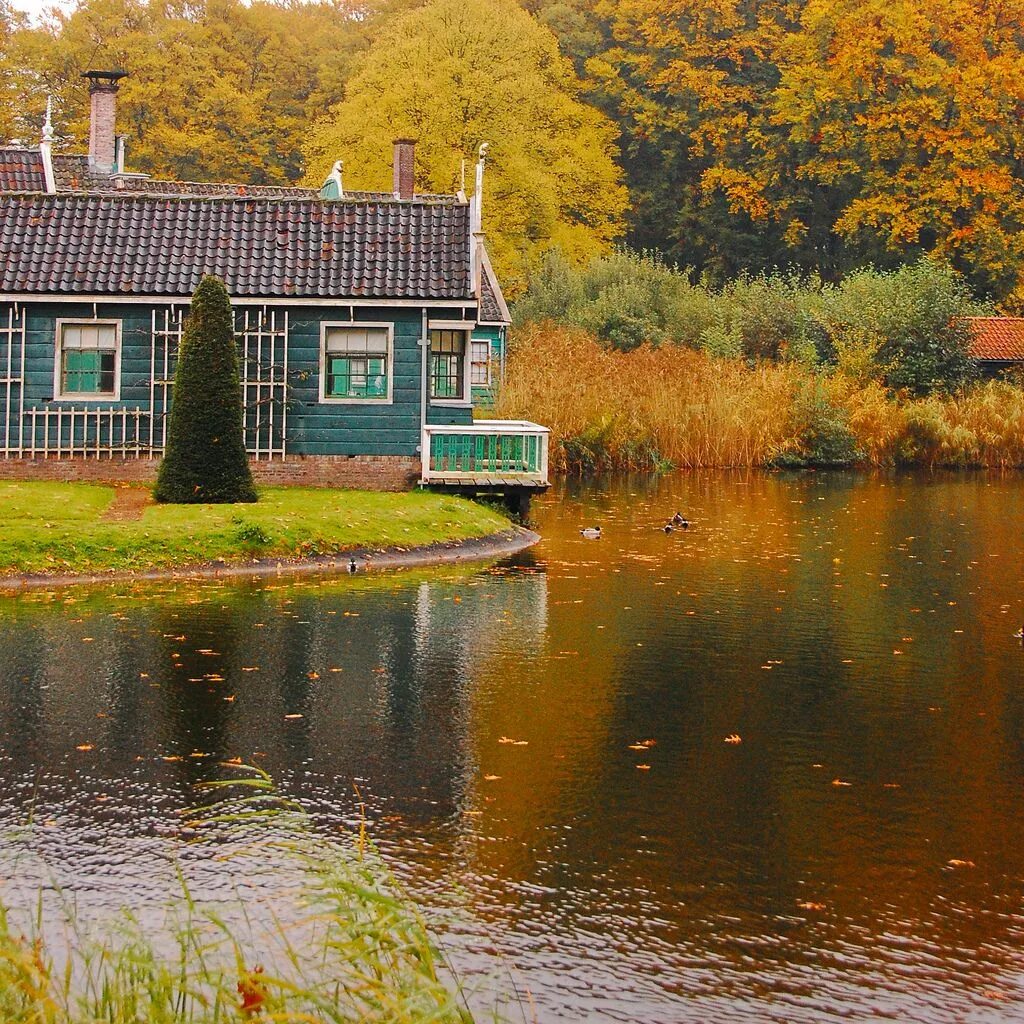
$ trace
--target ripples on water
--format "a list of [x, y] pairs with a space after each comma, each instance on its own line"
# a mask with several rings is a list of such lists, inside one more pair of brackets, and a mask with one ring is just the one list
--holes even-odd
[[[180, 843], [178, 813], [222, 757], [262, 764], [332, 832], [356, 820], [355, 782], [368, 799], [373, 837], [444, 930], [446, 943], [472, 984], [529, 987], [540, 1020], [705, 1021], [1013, 1021], [1024, 1015], [1021, 891], [1024, 874], [1024, 651], [1012, 635], [1024, 619], [1020, 478], [705, 475], [566, 486], [535, 506], [543, 544], [509, 564], [351, 578], [215, 582], [39, 592], [0, 603], [0, 811], [9, 830], [31, 819], [47, 871], [86, 904], [157, 901], [174, 885], [165, 854]], [[669, 535], [659, 528], [678, 507], [695, 523]], [[37, 876], [26, 866], [5, 888], [9, 897]], [[230, 883], [214, 865], [204, 875], [211, 891]], [[590, 523], [604, 527], [600, 542], [578, 535]]]

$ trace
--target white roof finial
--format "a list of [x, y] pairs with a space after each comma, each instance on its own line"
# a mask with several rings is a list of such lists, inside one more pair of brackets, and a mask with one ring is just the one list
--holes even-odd
[[52, 158], [52, 146], [54, 135], [52, 120], [52, 99], [48, 95], [45, 119], [42, 130], [42, 136], [39, 148], [40, 159], [42, 164], [45, 186], [47, 194], [55, 194], [57, 190]]
[[343, 164], [343, 160], [337, 160], [333, 165], [330, 173], [320, 189], [320, 198], [328, 200], [337, 200], [344, 199], [344, 193], [342, 177]]
[[52, 143], [54, 137], [54, 133], [52, 121], [52, 96], [47, 96], [46, 114], [42, 132], [42, 142]]

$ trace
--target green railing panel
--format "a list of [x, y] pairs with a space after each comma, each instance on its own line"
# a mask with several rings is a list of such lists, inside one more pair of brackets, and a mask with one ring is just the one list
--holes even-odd
[[428, 461], [429, 472], [437, 474], [498, 475], [505, 476], [521, 474], [537, 475], [541, 472], [544, 438], [535, 434], [488, 432], [475, 432], [469, 433], [446, 432], [430, 434]]

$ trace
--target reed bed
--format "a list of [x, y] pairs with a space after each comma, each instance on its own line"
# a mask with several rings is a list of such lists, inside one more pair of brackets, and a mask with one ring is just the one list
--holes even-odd
[[[205, 904], [193, 898], [184, 870], [179, 868], [180, 892], [157, 922], [149, 912], [143, 921], [128, 909], [100, 922], [86, 921], [58, 891], [40, 891], [37, 911], [28, 922], [0, 906], [0, 1019], [6, 1024], [308, 1024], [439, 1022], [464, 1024], [472, 1019], [457, 989], [444, 983], [445, 964], [423, 920], [361, 833], [351, 844], [335, 843], [313, 835], [302, 810], [279, 799], [268, 776], [256, 769], [239, 768], [246, 777], [228, 782], [232, 794], [202, 811], [189, 827], [218, 841], [209, 855], [222, 861], [225, 875], [247, 882], [249, 895]], [[254, 900], [251, 882], [262, 877], [266, 884]], [[63, 919], [54, 924], [54, 898]]]
[[906, 413], [908, 433], [914, 448], [915, 461], [930, 466], [979, 466], [1007, 468], [1024, 466], [1024, 389], [1006, 381], [992, 381], [983, 386], [947, 399], [928, 398], [909, 404]]
[[882, 467], [904, 465], [1010, 468], [1024, 466], [1024, 390], [1017, 381], [995, 380], [969, 386], [952, 395], [919, 398], [805, 363], [726, 359], [678, 345], [642, 346], [629, 353], [607, 348], [584, 330], [547, 323], [519, 328], [513, 337], [506, 380], [497, 401], [497, 416], [538, 420], [552, 429], [551, 465], [562, 471], [645, 470], [664, 468], [724, 468], [763, 466], [792, 459], [796, 464], [833, 464], [814, 449], [822, 437], [846, 436], [847, 462]]
[[517, 331], [505, 383], [498, 400], [497, 416], [531, 418], [552, 428], [552, 464], [563, 470], [646, 469], [668, 464], [684, 468], [751, 466], [765, 463], [785, 444], [791, 432], [790, 409], [801, 375], [794, 365], [764, 363], [751, 370], [740, 360], [719, 360], [680, 346], [644, 347], [628, 353], [607, 349], [583, 330], [542, 325]]

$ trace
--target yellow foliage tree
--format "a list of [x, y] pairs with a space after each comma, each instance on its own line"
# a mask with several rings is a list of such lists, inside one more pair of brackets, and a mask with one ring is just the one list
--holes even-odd
[[54, 99], [56, 125], [63, 148], [82, 150], [88, 137], [88, 96], [80, 72], [94, 67], [119, 67], [130, 71], [119, 96], [118, 129], [127, 136], [129, 166], [134, 170], [183, 179], [278, 183], [296, 180], [302, 172], [300, 142], [310, 121], [341, 94], [349, 56], [364, 44], [369, 22], [361, 7], [343, 2], [279, 3], [225, 0], [84, 0], [69, 12], [57, 11], [43, 27], [17, 29], [0, 55], [0, 86], [5, 74], [17, 99], [15, 106], [24, 138], [36, 140], [48, 94]]
[[335, 159], [344, 159], [344, 187], [359, 190], [390, 189], [391, 140], [408, 136], [417, 138], [416, 185], [421, 192], [452, 192], [460, 188], [462, 160], [471, 166], [481, 142], [491, 143], [484, 201], [490, 253], [510, 295], [524, 286], [528, 268], [540, 253], [557, 246], [576, 262], [606, 251], [619, 232], [628, 198], [615, 162], [615, 128], [602, 114], [578, 100], [579, 83], [570, 63], [560, 55], [555, 37], [511, 0], [431, 0], [426, 6], [405, 12], [384, 23], [347, 84], [345, 99], [314, 127], [306, 148], [309, 170], [307, 183], [320, 184]]
[[13, 34], [18, 26], [17, 16], [7, 0], [0, 0], [0, 142], [14, 135], [15, 86], [9, 54]]

